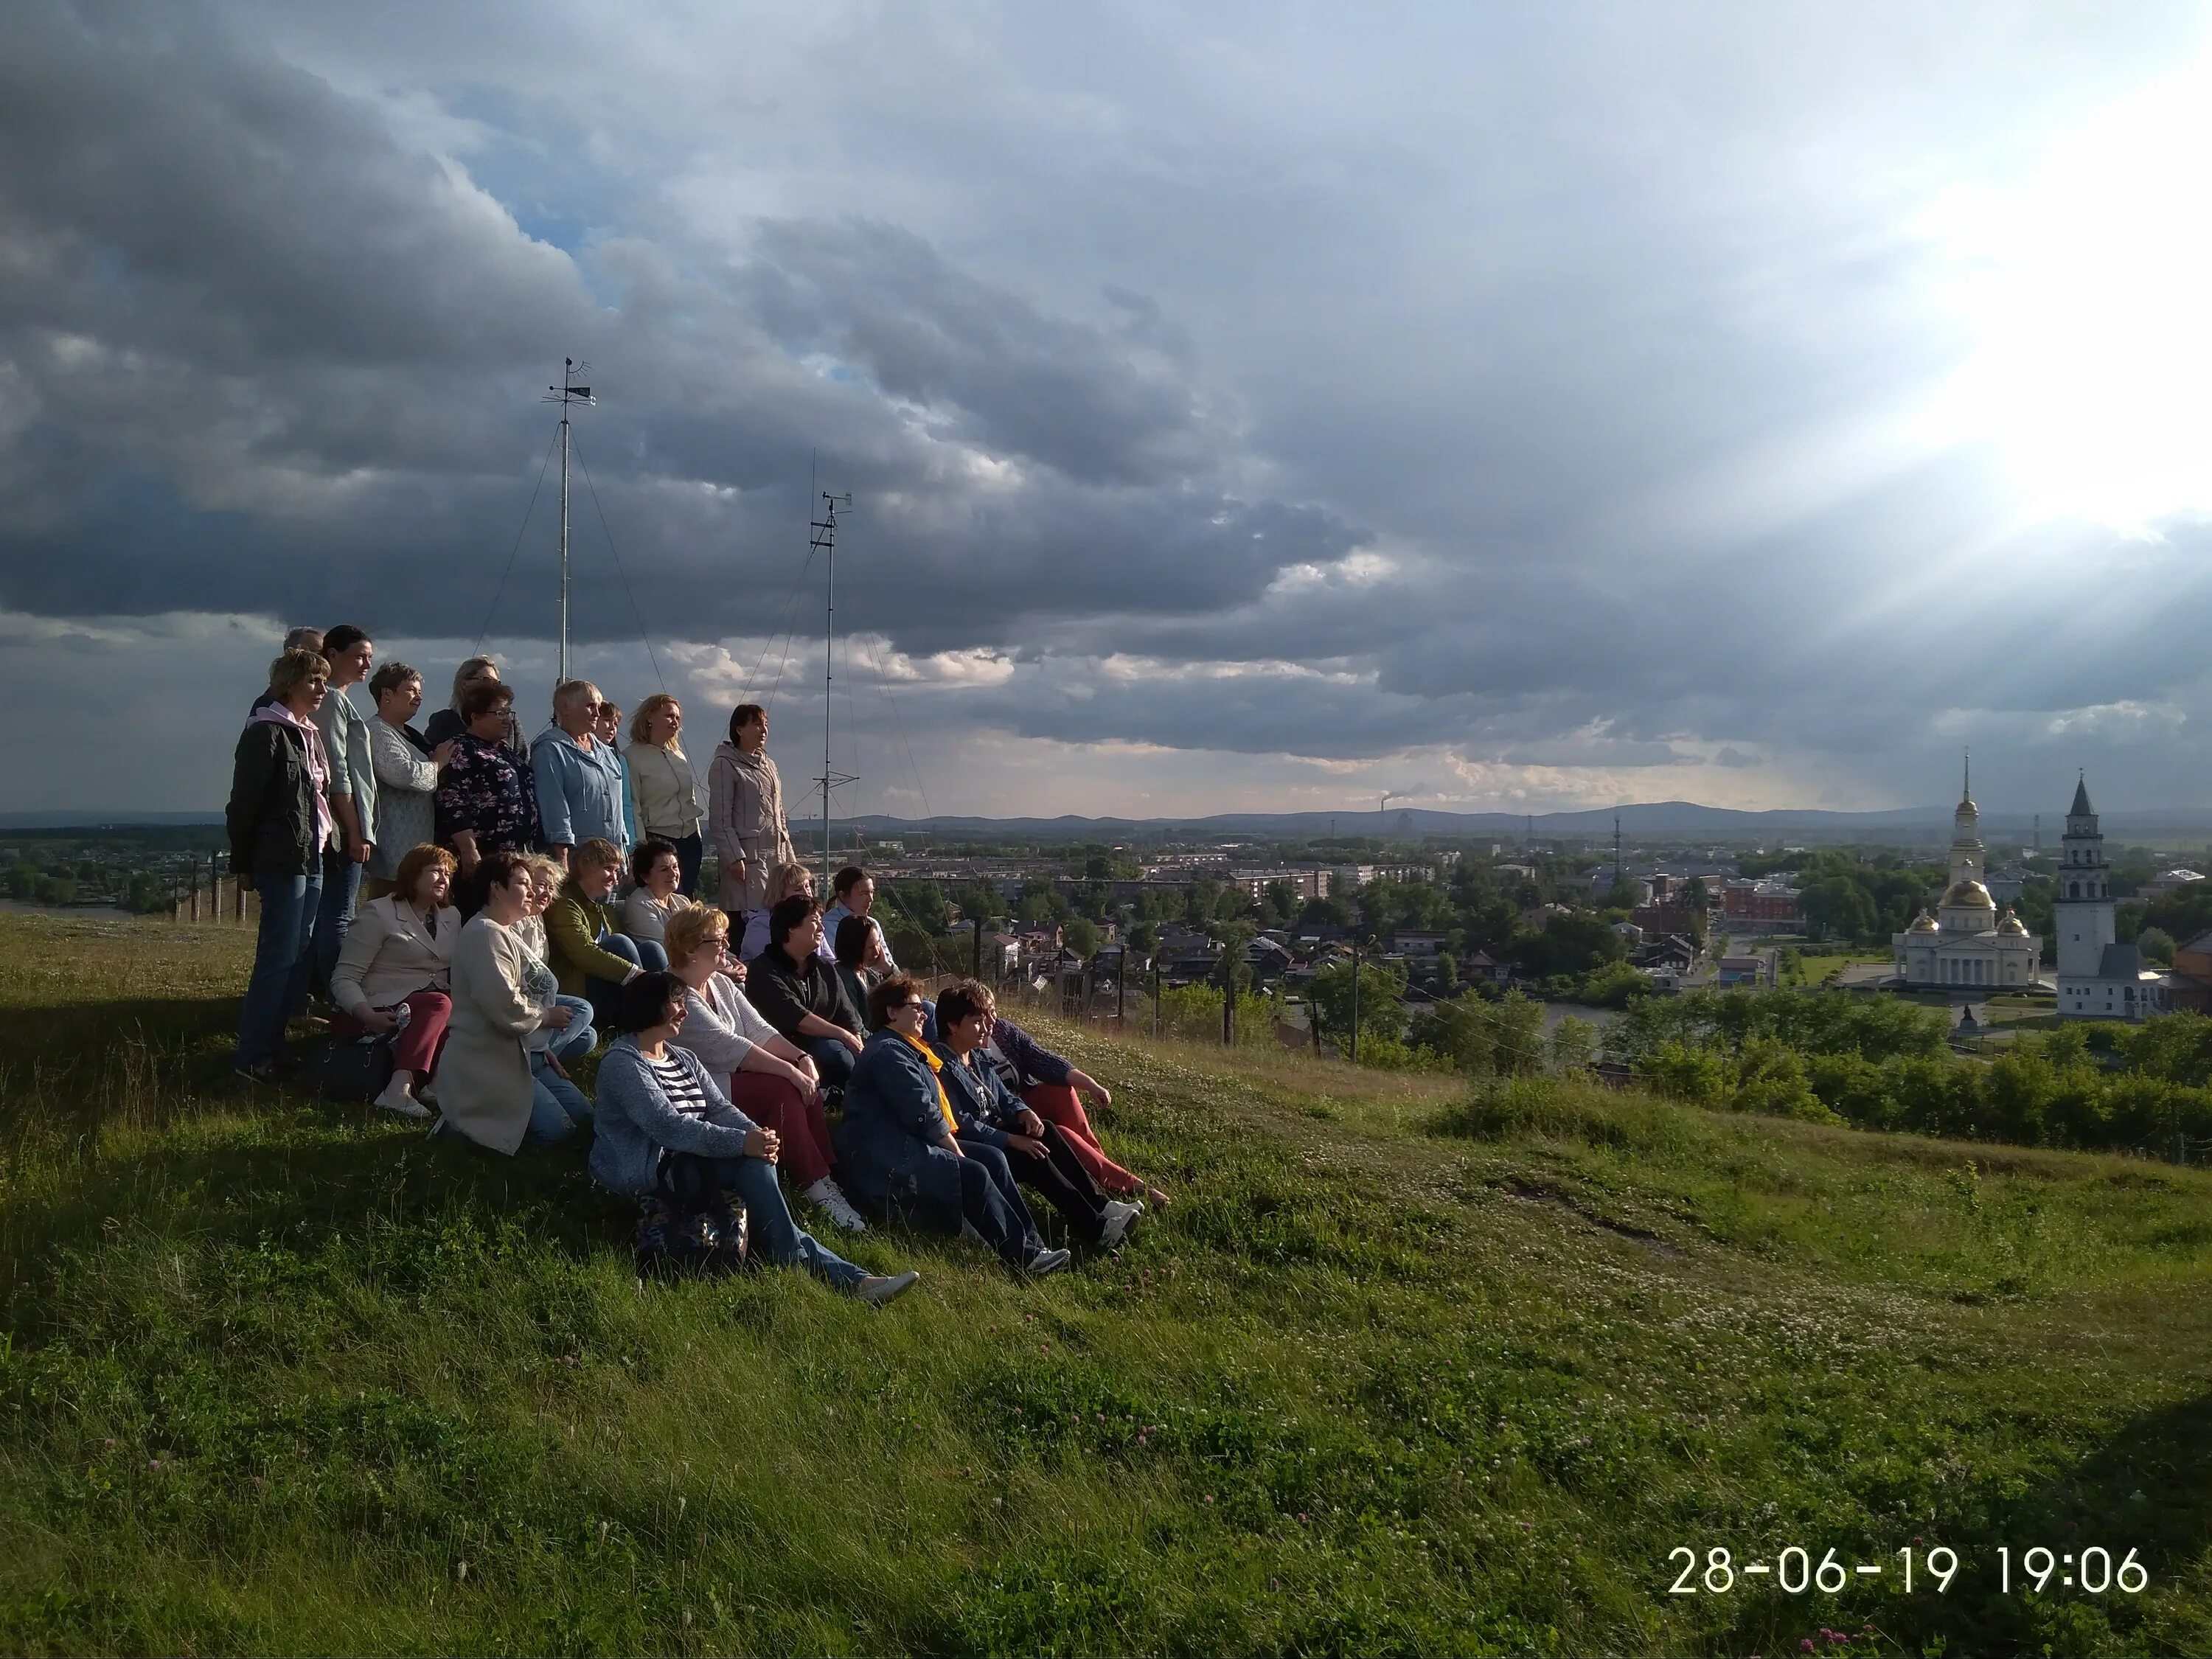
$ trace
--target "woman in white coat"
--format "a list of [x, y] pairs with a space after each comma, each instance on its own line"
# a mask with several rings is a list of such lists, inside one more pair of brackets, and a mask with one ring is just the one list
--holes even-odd
[[434, 844], [413, 847], [396, 865], [396, 891], [362, 904], [331, 974], [332, 1032], [338, 1036], [393, 1034], [393, 1077], [374, 1104], [408, 1117], [428, 1118], [416, 1081], [433, 1075], [450, 1024], [449, 969], [462, 926], [458, 910], [447, 902], [457, 861], [452, 853]]
[[526, 1139], [540, 1144], [561, 1139], [590, 1115], [580, 1094], [558, 1095], [534, 1076], [525, 1041], [542, 1027], [565, 1028], [574, 1018], [569, 1008], [541, 1001], [529, 986], [530, 955], [519, 929], [533, 904], [533, 879], [522, 857], [509, 854], [488, 854], [478, 867], [488, 872], [486, 906], [461, 930], [451, 970], [453, 1012], [447, 1044], [441, 1063], [438, 1104], [447, 1123], [494, 1152], [512, 1155]]
[[381, 897], [398, 890], [398, 866], [411, 848], [435, 841], [434, 799], [441, 769], [452, 757], [452, 741], [433, 747], [409, 723], [420, 709], [422, 690], [420, 673], [403, 663], [392, 662], [380, 667], [368, 683], [377, 708], [375, 717], [367, 721], [371, 765], [378, 785], [377, 832], [362, 890], [364, 898]]

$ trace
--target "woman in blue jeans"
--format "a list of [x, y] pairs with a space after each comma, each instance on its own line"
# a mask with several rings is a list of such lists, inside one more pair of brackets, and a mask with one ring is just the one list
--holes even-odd
[[325, 697], [329, 665], [315, 651], [289, 649], [270, 666], [270, 696], [257, 706], [235, 748], [233, 785], [226, 815], [232, 869], [243, 888], [259, 896], [259, 924], [255, 961], [241, 1015], [235, 1061], [237, 1074], [258, 1083], [272, 1082], [277, 1073], [288, 1015], [304, 1001], [321, 892], [323, 853], [336, 827], [327, 800], [328, 768], [314, 716]]
[[777, 1265], [802, 1265], [833, 1285], [873, 1304], [889, 1302], [912, 1286], [920, 1275], [911, 1270], [894, 1276], [871, 1275], [820, 1243], [794, 1224], [776, 1180], [778, 1139], [734, 1107], [695, 1055], [669, 1042], [687, 1018], [687, 987], [671, 972], [648, 970], [623, 987], [623, 1015], [632, 1033], [618, 1040], [601, 1060], [590, 1170], [596, 1181], [618, 1193], [682, 1197], [696, 1191], [716, 1193], [746, 1207], [752, 1248]]

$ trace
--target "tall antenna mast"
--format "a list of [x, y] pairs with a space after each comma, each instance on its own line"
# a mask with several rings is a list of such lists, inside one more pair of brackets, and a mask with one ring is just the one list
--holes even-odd
[[590, 386], [575, 385], [576, 374], [587, 371], [589, 365], [564, 356], [564, 379], [561, 386], [550, 386], [542, 401], [557, 404], [561, 408], [560, 433], [561, 455], [559, 554], [559, 635], [556, 684], [569, 679], [569, 514], [570, 405], [579, 403], [588, 404], [594, 403]]
[[835, 787], [855, 781], [853, 775], [836, 773], [830, 763], [831, 737], [834, 725], [831, 696], [833, 684], [835, 547], [837, 508], [852, 507], [850, 492], [840, 495], [824, 490], [818, 493], [823, 504], [824, 520], [812, 523], [810, 546], [826, 556], [825, 622], [823, 771], [819, 780], [823, 800], [823, 865], [825, 893], [832, 878], [831, 823], [832, 793]]

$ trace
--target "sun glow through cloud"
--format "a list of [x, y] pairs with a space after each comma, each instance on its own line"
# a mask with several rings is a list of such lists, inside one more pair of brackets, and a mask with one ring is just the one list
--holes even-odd
[[2061, 142], [2016, 185], [1953, 191], [1924, 220], [1949, 269], [1946, 298], [1959, 312], [1974, 346], [1967, 363], [1929, 410], [1929, 435], [1943, 441], [1993, 443], [2029, 515], [2085, 519], [2141, 536], [2170, 517], [2212, 507], [2212, 58], [2119, 102]]

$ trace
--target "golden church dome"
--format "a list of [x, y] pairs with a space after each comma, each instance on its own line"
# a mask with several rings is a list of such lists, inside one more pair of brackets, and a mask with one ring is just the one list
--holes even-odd
[[1967, 908], [1995, 911], [1995, 903], [1986, 887], [1977, 880], [1966, 880], [1954, 884], [1943, 896], [1941, 905], [1944, 908]]
[[1935, 933], [1939, 931], [1938, 924], [1924, 908], [1918, 914], [1909, 926], [1907, 932], [1919, 933]]
[[2024, 936], [2027, 931], [2016, 915], [2008, 910], [1996, 930], [2002, 934], [2011, 936]]

